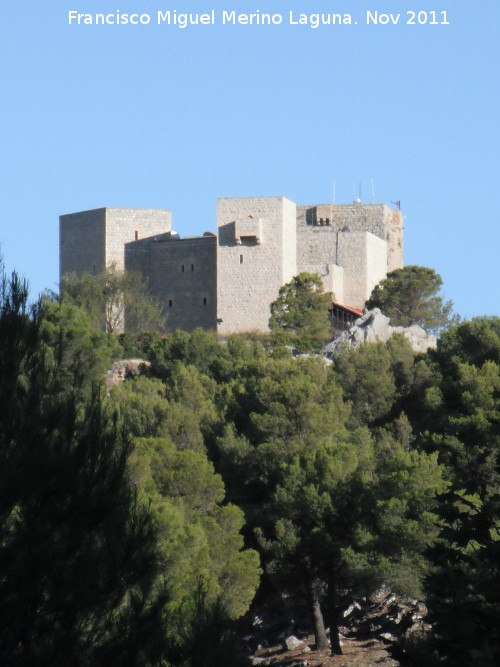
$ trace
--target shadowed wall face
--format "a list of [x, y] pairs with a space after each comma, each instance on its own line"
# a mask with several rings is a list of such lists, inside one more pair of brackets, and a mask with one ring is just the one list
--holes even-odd
[[93, 275], [103, 272], [106, 268], [105, 239], [106, 232], [105, 223], [106, 209], [97, 209], [91, 211], [87, 211], [60, 216], [60, 280], [66, 273], [75, 273], [79, 275], [86, 273]]
[[217, 326], [216, 273], [216, 236], [207, 236], [189, 239], [169, 238], [169, 234], [126, 244], [125, 259], [125, 269], [140, 271], [147, 281], [152, 295], [161, 303], [167, 317], [166, 328], [169, 332], [179, 329], [191, 331], [198, 327], [208, 330], [215, 330]]

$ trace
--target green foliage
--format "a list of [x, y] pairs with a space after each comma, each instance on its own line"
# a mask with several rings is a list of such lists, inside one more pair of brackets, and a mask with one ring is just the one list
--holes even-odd
[[61, 391], [85, 389], [89, 390], [91, 386], [102, 382], [105, 372], [122, 352], [117, 340], [94, 328], [86, 312], [74, 305], [50, 300], [46, 298], [42, 300], [40, 313], [41, 317], [40, 335], [46, 346], [47, 357], [57, 369], [54, 379], [58, 382]]
[[[355, 592], [365, 594], [381, 583], [391, 582], [396, 590], [413, 594], [419, 590], [426, 568], [422, 552], [435, 536], [435, 496], [445, 488], [437, 457], [412, 450], [411, 426], [403, 415], [373, 435], [358, 425], [375, 417], [371, 413], [367, 418], [360, 406], [356, 429], [336, 380], [339, 369], [334, 373], [318, 359], [268, 358], [266, 363], [252, 364], [252, 373], [245, 381], [244, 397], [250, 417], [227, 428], [219, 443], [222, 454], [220, 466], [232, 498], [243, 506], [265, 561], [267, 573], [277, 584], [298, 596], [308, 595], [317, 625], [317, 639], [321, 638], [321, 602], [326, 602], [332, 628], [336, 626], [339, 596]], [[354, 391], [355, 377], [362, 383], [367, 367], [382, 375], [381, 383], [388, 383], [390, 389], [378, 412], [384, 415], [392, 408], [396, 387], [406, 387], [413, 359], [404, 345], [397, 343], [391, 352], [382, 346], [367, 346], [353, 357], [354, 370], [351, 385]], [[374, 374], [363, 390], [366, 402], [381, 390]], [[398, 379], [391, 375], [391, 368], [398, 369]]]
[[201, 329], [197, 329], [191, 333], [180, 330], [174, 332], [159, 340], [154, 341], [153, 345], [148, 346], [145, 350], [147, 358], [152, 362], [153, 372], [156, 377], [168, 382], [177, 362], [181, 362], [185, 365], [193, 366], [201, 373], [205, 375], [212, 375], [212, 369], [217, 367], [218, 360], [226, 356], [224, 347], [220, 345], [216, 335], [210, 332], [206, 332]]
[[500, 402], [500, 320], [496, 318], [479, 318], [452, 328], [443, 335], [436, 350], [430, 354], [430, 366], [433, 376], [432, 386], [427, 393], [432, 398], [426, 409], [432, 408], [430, 415], [432, 427], [426, 445], [438, 449], [441, 460], [448, 465], [448, 474], [457, 486], [469, 492], [485, 492], [496, 477], [492, 477], [498, 448], [500, 444]]
[[132, 435], [136, 437], [160, 437], [169, 435], [169, 403], [166, 397], [165, 387], [161, 381], [143, 376], [139, 376], [120, 383], [114, 387], [111, 396], [112, 402], [118, 409]]
[[410, 265], [401, 269], [397, 269], [387, 274], [386, 278], [375, 287], [365, 306], [369, 309], [378, 308], [390, 318], [392, 325], [410, 326], [414, 324], [418, 324], [427, 330], [435, 330], [448, 326], [453, 320], [451, 315], [453, 305], [451, 301], [445, 301], [438, 293], [442, 285], [442, 278], [432, 269], [425, 267]]
[[389, 350], [383, 343], [365, 345], [355, 348], [345, 348], [334, 360], [334, 371], [343, 390], [345, 396], [352, 404], [353, 419], [351, 420], [354, 425], [371, 424], [387, 415], [396, 399], [396, 386], [391, 367], [391, 355]]
[[487, 667], [498, 664], [500, 657], [500, 633], [498, 627], [500, 608], [499, 564], [500, 554], [500, 320], [496, 318], [478, 318], [448, 330], [439, 342], [437, 349], [431, 356], [436, 399], [428, 416], [430, 433], [426, 436], [426, 446], [435, 449], [447, 468], [452, 487], [442, 498], [439, 509], [441, 524], [440, 540], [430, 552], [435, 568], [428, 580], [429, 606], [435, 629], [439, 653], [451, 664], [461, 667], [476, 662]]
[[303, 351], [316, 349], [331, 338], [331, 329], [329, 319], [329, 313], [332, 303], [332, 294], [324, 293], [321, 278], [317, 275], [304, 272], [295, 277], [280, 289], [278, 299], [271, 304], [271, 315], [268, 326], [281, 342], [292, 345], [298, 350]]
[[443, 470], [437, 459], [437, 454], [427, 454], [412, 448], [408, 421], [405, 415], [401, 415], [390, 428], [379, 429], [373, 436], [373, 466], [370, 479], [361, 492], [363, 500], [351, 544], [343, 550], [344, 564], [348, 576], [357, 592], [365, 594], [382, 582], [396, 592], [421, 598], [423, 580], [428, 571], [428, 564], [424, 556], [425, 549], [434, 543], [437, 535], [437, 496], [446, 490], [447, 484], [443, 478]]
[[492, 361], [500, 364], [500, 317], [478, 317], [469, 321], [465, 321], [458, 326], [449, 329], [439, 340], [437, 352], [431, 354], [431, 358], [438, 360], [440, 366], [447, 371], [453, 372], [453, 368], [457, 361], [472, 364], [479, 367], [486, 361]]
[[103, 273], [96, 275], [84, 274], [80, 276], [69, 274], [63, 277], [61, 284], [61, 299], [63, 303], [69, 303], [82, 308], [86, 311], [93, 325], [96, 329], [112, 333], [120, 333], [124, 328], [128, 331], [133, 332], [162, 329], [165, 319], [160, 305], [151, 298], [146, 284], [140, 273], [127, 271], [123, 272], [118, 270], [115, 265], [111, 265]]
[[454, 489], [443, 498], [440, 512], [443, 523], [439, 542], [430, 553], [435, 566], [428, 582], [430, 616], [436, 636], [435, 645], [448, 664], [464, 667], [475, 663], [490, 667], [497, 665], [500, 658], [500, 635], [498, 624], [500, 607], [499, 565], [500, 559], [500, 503], [497, 483], [487, 494], [471, 495]]
[[242, 510], [232, 505], [223, 505], [224, 487], [221, 477], [215, 473], [212, 465], [201, 452], [179, 451], [171, 441], [157, 438], [137, 440], [132, 469], [143, 504], [150, 505], [155, 517], [160, 536], [159, 549], [161, 563], [169, 579], [169, 588], [172, 599], [168, 609], [182, 614], [195, 593], [199, 576], [203, 578], [210, 601], [222, 595], [227, 613], [235, 619], [246, 611], [255, 593], [260, 577], [259, 560], [256, 552], [243, 549], [243, 539], [240, 533], [244, 522]]
[[219, 597], [214, 601], [210, 602], [203, 581], [199, 580], [192, 604], [186, 612], [186, 616], [181, 633], [180, 643], [182, 659], [182, 667], [249, 667], [251, 663], [249, 659], [240, 654], [237, 637], [230, 617], [227, 613], [223, 598]]
[[343, 390], [345, 399], [350, 402], [352, 409], [350, 425], [355, 427], [361, 425], [373, 427], [388, 423], [398, 416], [414, 387], [416, 374], [415, 355], [408, 341], [401, 336], [393, 336], [386, 344], [378, 343], [367, 344], [355, 348], [345, 347], [334, 360], [332, 367], [337, 380]]
[[150, 360], [151, 351], [161, 344], [167, 334], [156, 331], [147, 330], [136, 333], [122, 333], [117, 336], [123, 352], [123, 358], [144, 358]]
[[151, 378], [141, 377], [119, 384], [113, 391], [112, 398], [114, 404], [118, 405], [132, 434], [139, 437], [169, 437], [181, 449], [190, 449], [204, 452], [204, 434], [209, 432], [217, 416], [215, 407], [211, 398], [212, 383], [209, 378], [203, 376], [193, 367], [176, 362], [172, 369], [171, 382], [167, 387], [159, 380]]
[[255, 507], [255, 512], [260, 514], [260, 504], [271, 493], [276, 482], [283, 453], [303, 450], [318, 434], [327, 437], [336, 432], [349, 412], [342, 402], [341, 394], [324, 364], [317, 359], [272, 358], [249, 358], [245, 371], [240, 369], [239, 381], [232, 389], [228, 402], [228, 413], [231, 417], [232, 426], [228, 425], [223, 435], [218, 441], [218, 447], [221, 455], [219, 465], [232, 500], [243, 505], [248, 513]]
[[[0, 309], [0, 471], [0, 594], [4, 603], [0, 618], [0, 662], [13, 665], [108, 664], [207, 667], [240, 664], [229, 622], [247, 611], [260, 579], [258, 549], [266, 571], [266, 583], [309, 601], [319, 642], [326, 641], [321, 612], [328, 612], [334, 651], [340, 608], [353, 595], [364, 595], [383, 583], [396, 591], [420, 597], [424, 577], [440, 655], [451, 665], [497, 665], [500, 657], [500, 576], [500, 318], [480, 318], [446, 329], [434, 350], [417, 357], [403, 338], [342, 351], [330, 368], [319, 358], [293, 358], [287, 349], [263, 337], [233, 336], [221, 343], [210, 333], [126, 334], [120, 338], [125, 349], [151, 360], [153, 377], [128, 380], [115, 387], [106, 404], [119, 413], [119, 422], [111, 421], [92, 387], [118, 352], [117, 339], [95, 330], [84, 311], [65, 300], [27, 307], [27, 286], [15, 276], [2, 282]], [[401, 314], [437, 327], [436, 312], [448, 319], [450, 313], [436, 295], [441, 280], [431, 270], [409, 266], [404, 278], [395, 283], [411, 307]], [[306, 317], [282, 328], [278, 337], [304, 349], [319, 345]], [[292, 308], [281, 311], [285, 321], [304, 295], [292, 290]], [[116, 423], [126, 423], [134, 438], [134, 452]]]
[[165, 635], [160, 613], [166, 599], [153, 593], [157, 565], [155, 531], [150, 513], [138, 505], [127, 474], [130, 442], [107, 416], [96, 393], [87, 404], [70, 392], [61, 392], [57, 376], [60, 369], [42, 341], [40, 309], [27, 307], [27, 286], [14, 274], [10, 281], [4, 277], [0, 297], [0, 400], [2, 407], [0, 423], [0, 594], [3, 602], [0, 612], [0, 661], [2, 665], [154, 665], [165, 655]]

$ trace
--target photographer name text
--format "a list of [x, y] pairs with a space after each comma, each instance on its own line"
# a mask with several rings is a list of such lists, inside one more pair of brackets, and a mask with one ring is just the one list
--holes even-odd
[[304, 27], [315, 29], [322, 27], [361, 25], [372, 26], [449, 26], [448, 11], [442, 10], [417, 9], [400, 12], [384, 12], [376, 10], [368, 10], [359, 17], [349, 13], [324, 12], [316, 13], [292, 11], [271, 13], [258, 10], [250, 13], [244, 13], [233, 10], [212, 10], [202, 13], [173, 10], [159, 10], [153, 13], [126, 13], [119, 10], [109, 13], [85, 13], [69, 9], [67, 19], [69, 26], [142, 26], [151, 25], [172, 27], [184, 30], [189, 28], [213, 26], [217, 25], [251, 27], [281, 26]]

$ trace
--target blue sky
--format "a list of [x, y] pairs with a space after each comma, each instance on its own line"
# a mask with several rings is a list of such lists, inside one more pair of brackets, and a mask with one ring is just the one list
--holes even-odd
[[[335, 196], [338, 203], [352, 201], [361, 188], [363, 200], [372, 201], [372, 181], [377, 202], [400, 200], [405, 218], [405, 262], [433, 267], [443, 276], [446, 294], [462, 317], [500, 313], [499, 272], [500, 222], [496, 201], [499, 192], [500, 106], [498, 27], [500, 8], [499, 0], [334, 0], [249, 0], [220, 2], [213, 0], [50, 0], [8, 1], [0, 10], [1, 143], [0, 147], [1, 247], [6, 265], [29, 277], [33, 295], [45, 288], [58, 289], [58, 215], [103, 206], [170, 208], [175, 229], [185, 236], [215, 229], [216, 198], [231, 196], [285, 195], [298, 203], [328, 203]], [[148, 26], [69, 26], [68, 12], [148, 13], [153, 18]], [[206, 12], [215, 9], [218, 24], [185, 28], [156, 24], [156, 11]], [[350, 13], [357, 25], [310, 27], [288, 25], [289, 13]], [[281, 26], [221, 25], [219, 19], [222, 11], [282, 13]], [[440, 21], [445, 11], [450, 25], [405, 25], [411, 11], [433, 11]], [[401, 14], [398, 25], [365, 25], [366, 11]]]

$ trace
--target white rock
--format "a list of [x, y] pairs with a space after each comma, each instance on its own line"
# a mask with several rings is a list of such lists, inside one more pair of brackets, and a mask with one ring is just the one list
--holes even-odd
[[361, 317], [357, 319], [352, 327], [335, 339], [324, 346], [323, 353], [328, 357], [335, 356], [344, 347], [356, 347], [365, 343], [385, 342], [396, 333], [402, 334], [409, 342], [415, 352], [425, 353], [429, 348], [436, 347], [437, 341], [435, 336], [426, 332], [422, 327], [415, 325], [406, 328], [401, 326], [391, 327], [389, 318], [381, 313], [380, 309], [376, 308], [367, 312]]
[[292, 650], [304, 643], [296, 637], [292, 635], [284, 639], [284, 646], [285, 646], [287, 650]]

